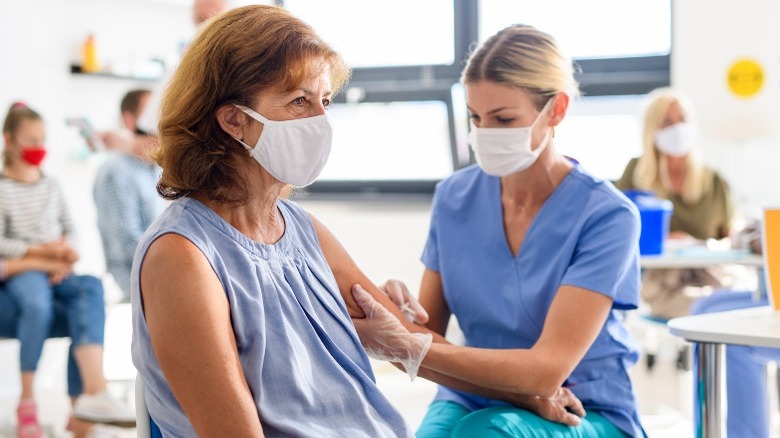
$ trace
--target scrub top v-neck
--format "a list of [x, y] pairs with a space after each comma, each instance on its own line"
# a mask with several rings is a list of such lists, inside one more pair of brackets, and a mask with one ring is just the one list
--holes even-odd
[[[636, 400], [626, 371], [638, 358], [638, 350], [622, 321], [620, 310], [637, 308], [640, 279], [638, 245], [639, 219], [636, 207], [610, 183], [594, 178], [577, 163], [545, 202], [530, 225], [516, 255], [512, 254], [504, 229], [500, 179], [486, 174], [476, 165], [457, 172], [438, 184], [434, 198], [429, 236], [422, 257], [425, 266], [441, 275], [445, 300], [464, 333], [467, 345], [474, 347], [504, 349], [532, 347], [539, 337], [552, 300], [561, 285], [572, 285], [605, 295], [613, 299], [613, 309], [595, 341], [566, 383], [587, 409], [596, 410], [630, 436], [643, 436], [637, 413]], [[441, 386], [436, 399], [455, 401], [473, 410], [506, 404]]]

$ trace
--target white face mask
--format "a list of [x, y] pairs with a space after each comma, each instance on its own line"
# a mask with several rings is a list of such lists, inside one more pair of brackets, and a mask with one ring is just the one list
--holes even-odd
[[550, 133], [549, 129], [536, 150], [532, 150], [532, 131], [534, 126], [549, 107], [553, 100], [551, 97], [534, 120], [529, 126], [517, 128], [479, 128], [472, 125], [469, 135], [469, 142], [474, 152], [477, 163], [487, 174], [501, 177], [528, 169], [535, 162], [548, 143]]
[[326, 114], [311, 117], [280, 121], [269, 120], [250, 108], [240, 105], [234, 105], [239, 109], [264, 125], [262, 132], [254, 148], [237, 139], [250, 153], [253, 158], [258, 162], [273, 176], [281, 182], [300, 187], [307, 186], [314, 182], [320, 174], [326, 163], [332, 147], [332, 126]]
[[680, 122], [659, 130], [656, 134], [655, 139], [656, 148], [665, 154], [676, 157], [681, 157], [687, 155], [691, 150], [696, 140], [696, 134], [693, 126], [684, 122]]

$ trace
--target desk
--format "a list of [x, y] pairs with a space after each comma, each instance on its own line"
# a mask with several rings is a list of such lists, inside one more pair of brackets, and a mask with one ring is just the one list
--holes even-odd
[[697, 426], [697, 437], [718, 438], [726, 438], [725, 385], [725, 344], [763, 347], [780, 348], [780, 313], [776, 313], [768, 306], [676, 318], [669, 321], [668, 326], [671, 333], [699, 344], [698, 355], [700, 371], [695, 386], [700, 392], [699, 405], [694, 407], [699, 415], [700, 422]]

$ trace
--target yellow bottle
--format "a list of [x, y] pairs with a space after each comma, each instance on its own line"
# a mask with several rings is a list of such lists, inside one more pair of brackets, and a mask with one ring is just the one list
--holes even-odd
[[83, 60], [82, 71], [88, 73], [96, 72], [100, 70], [100, 67], [97, 55], [97, 50], [93, 33], [89, 34], [86, 39], [82, 48], [83, 52]]

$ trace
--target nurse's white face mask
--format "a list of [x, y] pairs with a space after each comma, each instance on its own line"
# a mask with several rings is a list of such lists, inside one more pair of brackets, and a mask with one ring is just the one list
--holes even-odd
[[549, 142], [550, 130], [548, 129], [538, 147], [532, 151], [532, 132], [535, 125], [550, 106], [554, 98], [550, 98], [532, 123], [528, 127], [512, 128], [482, 128], [476, 127], [472, 124], [468, 140], [474, 153], [478, 165], [489, 175], [502, 177], [507, 175], [525, 170], [534, 164]]
[[691, 150], [696, 140], [696, 134], [693, 126], [683, 121], [659, 130], [656, 134], [655, 139], [656, 148], [660, 151], [669, 156], [680, 157], [687, 155]]
[[327, 114], [305, 118], [277, 121], [269, 120], [252, 109], [242, 105], [234, 105], [239, 109], [264, 125], [260, 136], [255, 146], [251, 147], [242, 141], [237, 139], [249, 152], [252, 157], [259, 163], [273, 176], [280, 181], [294, 186], [303, 187], [307, 186], [314, 182], [321, 172], [327, 162], [332, 145], [332, 126]]

